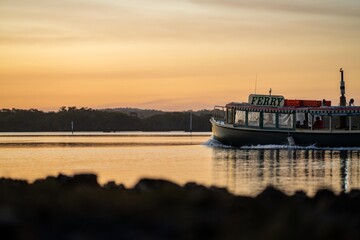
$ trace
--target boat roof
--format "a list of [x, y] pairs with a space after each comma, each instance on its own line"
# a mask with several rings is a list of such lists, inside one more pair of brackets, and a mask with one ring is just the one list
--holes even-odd
[[284, 113], [289, 113], [298, 112], [309, 113], [319, 115], [360, 115], [360, 106], [331, 106], [311, 107], [307, 107], [285, 106], [280, 107], [266, 106], [260, 106], [254, 105], [247, 103], [243, 103], [231, 102], [226, 105], [226, 108], [232, 108], [238, 110], [261, 112], [268, 112], [273, 113], [277, 112]]

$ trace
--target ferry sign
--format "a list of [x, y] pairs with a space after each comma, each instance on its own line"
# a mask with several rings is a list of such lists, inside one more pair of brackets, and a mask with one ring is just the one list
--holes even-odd
[[260, 95], [253, 94], [249, 95], [249, 104], [260, 106], [266, 106], [279, 107], [283, 107], [285, 102], [285, 98], [283, 96], [275, 95]]

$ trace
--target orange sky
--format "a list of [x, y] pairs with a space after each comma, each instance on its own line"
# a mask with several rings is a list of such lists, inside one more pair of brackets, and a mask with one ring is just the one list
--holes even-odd
[[305, 0], [298, 3], [291, 0], [130, 0], [115, 1], [111, 0], [0, 0], [0, 108], [35, 108], [49, 110], [56, 110], [63, 106], [102, 108], [109, 107], [132, 107], [174, 110], [203, 109], [233, 101], [246, 101], [249, 94], [254, 92], [256, 75], [257, 75], [257, 93], [267, 93], [269, 88], [273, 88], [273, 94], [284, 95], [288, 98], [329, 99], [337, 105], [339, 96], [339, 67], [344, 68], [348, 98], [353, 97], [360, 106], [360, 2], [356, 0]]

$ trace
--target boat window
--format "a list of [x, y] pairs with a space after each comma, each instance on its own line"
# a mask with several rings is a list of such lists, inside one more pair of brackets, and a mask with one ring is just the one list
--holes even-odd
[[335, 131], [340, 129], [340, 116], [335, 116], [337, 115], [333, 116], [332, 117], [332, 125], [331, 127], [334, 132], [335, 129]]
[[293, 114], [279, 114], [279, 128], [293, 128]]
[[259, 127], [260, 125], [260, 112], [248, 112], [248, 126], [250, 126]]
[[[315, 116], [314, 120], [313, 129], [324, 130], [329, 130], [331, 126], [330, 127], [331, 122], [330, 120], [330, 116]], [[318, 126], [319, 124], [320, 121], [320, 126]]]
[[304, 123], [303, 122], [305, 119], [305, 113], [298, 112], [297, 114], [296, 112], [296, 121], [299, 121], [300, 123]]
[[245, 125], [246, 117], [246, 111], [242, 111], [236, 110], [235, 117], [235, 124], [238, 125], [243, 125], [243, 126]]
[[311, 127], [311, 115], [309, 113], [297, 112], [296, 115], [296, 128], [306, 129], [310, 129]]
[[276, 127], [276, 114], [274, 113], [263, 113], [263, 126], [266, 127]]
[[331, 127], [333, 131], [342, 130], [349, 130], [349, 117], [345, 116], [332, 116], [332, 125]]
[[227, 116], [226, 120], [227, 118], [227, 123], [229, 124], [233, 124], [233, 109], [229, 108], [227, 110]]
[[360, 116], [352, 116], [352, 122], [351, 120], [352, 124], [352, 130], [359, 130], [360, 128]]

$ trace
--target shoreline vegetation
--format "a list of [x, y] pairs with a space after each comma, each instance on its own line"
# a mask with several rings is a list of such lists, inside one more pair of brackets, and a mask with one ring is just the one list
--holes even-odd
[[[129, 108], [123, 108], [96, 110], [89, 108], [63, 107], [56, 112], [46, 112], [35, 109], [26, 110], [18, 109], [0, 109], [0, 132], [63, 132], [72, 130], [72, 122], [74, 131], [101, 131], [105, 132], [124, 131], [184, 131], [205, 132], [211, 131], [211, 126], [209, 120], [214, 112], [210, 110], [175, 112], [166, 112], [154, 110], [145, 110]], [[190, 124], [190, 116], [191, 114], [192, 124]]]
[[71, 176], [61, 175], [52, 176], [29, 183], [28, 181], [0, 178], [0, 225], [2, 239], [360, 239], [360, 189], [338, 195], [328, 190], [320, 190], [311, 198], [301, 191], [289, 196], [270, 186], [256, 197], [235, 196], [225, 189], [216, 187], [207, 187], [191, 182], [181, 186], [167, 180], [155, 179], [141, 179], [133, 188], [126, 188], [121, 184], [109, 182], [100, 187], [95, 174], [80, 174]]

